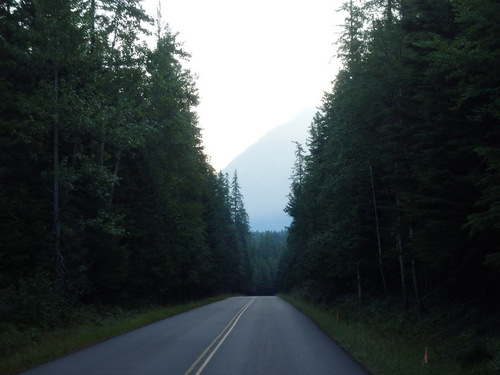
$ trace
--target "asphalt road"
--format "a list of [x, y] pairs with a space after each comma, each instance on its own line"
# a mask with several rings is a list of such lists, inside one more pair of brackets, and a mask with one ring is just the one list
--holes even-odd
[[103, 342], [88, 348], [22, 373], [24, 375], [107, 375], [111, 374], [130, 375], [222, 375], [226, 374], [249, 375], [267, 374], [271, 375], [284, 374], [322, 375], [335, 374], [364, 375], [368, 374], [312, 322], [296, 309], [278, 297], [234, 297], [175, 316]]

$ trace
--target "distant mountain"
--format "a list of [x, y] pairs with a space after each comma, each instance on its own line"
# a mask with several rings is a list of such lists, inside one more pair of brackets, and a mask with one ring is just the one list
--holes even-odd
[[309, 127], [317, 110], [312, 108], [302, 112], [289, 122], [278, 126], [266, 134], [232, 161], [222, 172], [229, 173], [231, 179], [236, 169], [241, 192], [244, 198], [245, 208], [249, 216], [251, 229], [255, 231], [279, 231], [290, 225], [291, 219], [283, 210], [288, 202], [288, 197], [290, 185], [290, 178], [295, 160], [295, 141], [305, 146]]

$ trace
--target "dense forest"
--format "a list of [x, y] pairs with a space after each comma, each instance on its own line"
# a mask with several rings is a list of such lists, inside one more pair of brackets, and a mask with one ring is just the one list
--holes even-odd
[[459, 0], [439, 1], [417, 0], [350, 1], [342, 6], [347, 16], [338, 48], [343, 64], [311, 125], [307, 148], [298, 143], [287, 212], [294, 218], [288, 232], [288, 246], [280, 261], [279, 284], [281, 290], [295, 290], [321, 302], [330, 303], [341, 296], [354, 295], [361, 303], [369, 296], [397, 296], [405, 307], [412, 306], [424, 310], [437, 301], [451, 303], [470, 303], [498, 307], [500, 293], [500, 70], [500, 25], [496, 17], [500, 12], [500, 3], [495, 0]]
[[[199, 99], [193, 74], [182, 65], [190, 57], [177, 40], [177, 34], [162, 24], [161, 13], [154, 20], [143, 11], [139, 0], [2, 0], [0, 7], [0, 315], [48, 325], [69, 321], [77, 306], [99, 304], [123, 305], [164, 304], [227, 292], [263, 294], [294, 290], [325, 303], [346, 295], [356, 295], [361, 303], [368, 296], [398, 296], [405, 307], [413, 305], [424, 311], [430, 300], [498, 305], [500, 278], [500, 91], [500, 27], [496, 19], [500, 6], [495, 0], [395, 0], [349, 1], [342, 7], [347, 16], [338, 48], [343, 65], [312, 123], [307, 148], [298, 143], [287, 212], [294, 220], [287, 232], [251, 232], [237, 177], [215, 172], [203, 150], [196, 109]], [[153, 48], [141, 40], [152, 33], [155, 40]]]
[[[175, 33], [162, 24], [160, 13], [154, 21], [142, 10], [139, 0], [38, 0], [26, 1], [4, 0], [0, 7], [0, 314], [49, 326], [67, 321], [78, 306], [88, 304], [126, 305], [164, 304], [227, 292], [251, 293], [256, 290], [251, 269], [261, 270], [257, 288], [269, 288], [271, 282], [265, 266], [249, 255], [250, 231], [236, 172], [232, 177], [215, 172], [203, 150], [195, 108], [199, 101], [193, 74], [181, 64], [190, 57], [177, 41]], [[140, 39], [149, 34], [156, 39], [153, 48]]]
[[252, 232], [248, 245], [248, 250], [252, 267], [252, 293], [259, 295], [273, 295], [278, 291], [277, 278], [278, 267], [280, 256], [286, 250], [287, 236], [287, 231], [283, 230], [279, 232], [275, 231], [256, 232]]

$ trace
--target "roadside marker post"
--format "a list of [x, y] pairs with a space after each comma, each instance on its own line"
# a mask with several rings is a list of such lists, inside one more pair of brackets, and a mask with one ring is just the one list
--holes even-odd
[[425, 365], [428, 364], [428, 347], [425, 348], [424, 356], [422, 364], [422, 372], [423, 370]]

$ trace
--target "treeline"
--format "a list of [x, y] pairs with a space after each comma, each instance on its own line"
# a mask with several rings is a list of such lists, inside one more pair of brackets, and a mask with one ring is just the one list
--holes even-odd
[[500, 26], [496, 16], [500, 11], [500, 4], [494, 0], [471, 1], [374, 0], [370, 1], [349, 1], [342, 7], [348, 16], [338, 45], [343, 65], [311, 125], [307, 151], [298, 144], [289, 203], [286, 209], [293, 219], [289, 232], [288, 247], [280, 262], [279, 282], [282, 290], [298, 290], [319, 301], [330, 302], [341, 296], [356, 295], [361, 303], [366, 296], [399, 296], [405, 306], [413, 305], [425, 309], [427, 301], [475, 301], [482, 304], [498, 304], [500, 279], [500, 91]]
[[[0, 6], [0, 313], [31, 314], [34, 322], [62, 322], [78, 303], [109, 304], [165, 303], [196, 298], [223, 292], [245, 292], [251, 289], [252, 277], [247, 247], [250, 233], [236, 174], [233, 179], [215, 172], [203, 152], [195, 108], [198, 98], [193, 75], [180, 64], [189, 57], [168, 27], [162, 27], [160, 15], [154, 22], [143, 11], [138, 0], [41, 0], [25, 1], [5, 0]], [[152, 49], [138, 38], [154, 25], [156, 44]]]
[[252, 293], [259, 295], [273, 295], [278, 291], [277, 286], [277, 274], [279, 259], [281, 255], [286, 249], [287, 233], [286, 229], [281, 231], [252, 232], [248, 246], [248, 250], [252, 267]]

